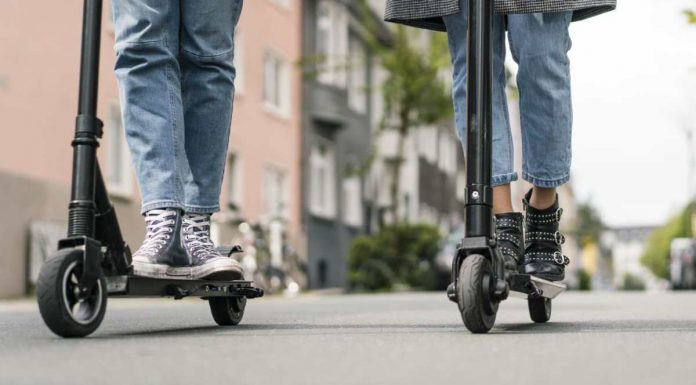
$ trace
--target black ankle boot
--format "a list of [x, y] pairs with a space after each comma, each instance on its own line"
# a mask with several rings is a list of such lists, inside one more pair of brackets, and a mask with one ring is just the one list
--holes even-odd
[[505, 263], [504, 265], [506, 273], [516, 273], [518, 270], [518, 265], [523, 253], [523, 215], [520, 213], [511, 212], [513, 213], [495, 214], [496, 235], [498, 247], [504, 258]]
[[541, 210], [531, 207], [530, 202], [532, 191], [531, 189], [525, 196], [523, 200], [526, 214], [525, 219], [526, 230], [525, 235], [525, 249], [523, 261], [523, 272], [550, 281], [560, 281], [564, 279], [565, 266], [569, 263], [569, 259], [562, 254], [562, 245], [565, 241], [565, 237], [559, 232], [559, 224], [563, 210], [559, 206], [557, 197], [555, 202], [551, 207]]

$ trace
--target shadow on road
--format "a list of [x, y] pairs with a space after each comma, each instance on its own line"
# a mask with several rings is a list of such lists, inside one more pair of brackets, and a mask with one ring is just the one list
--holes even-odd
[[[156, 330], [151, 329], [99, 334], [95, 339], [130, 338], [189, 337], [193, 335], [213, 335], [222, 333], [230, 335], [247, 336], [268, 335], [272, 334], [285, 335], [335, 335], [403, 334], [407, 335], [440, 333], [469, 334], [463, 325], [458, 324], [334, 324], [295, 323], [291, 324], [245, 324], [232, 327], [222, 327], [214, 325], [169, 328]], [[680, 332], [696, 330], [696, 321], [654, 320], [608, 320], [606, 321], [559, 322], [552, 322], [545, 324], [526, 323], [512, 324], [499, 324], [488, 334], [492, 335], [561, 334], [610, 333]]]
[[605, 321], [586, 321], [574, 323], [568, 322], [551, 322], [544, 324], [527, 323], [513, 324], [499, 324], [495, 326], [493, 333], [511, 334], [546, 334], [575, 333], [631, 333], [654, 332], [671, 332], [692, 331], [696, 330], [696, 320], [609, 320]]

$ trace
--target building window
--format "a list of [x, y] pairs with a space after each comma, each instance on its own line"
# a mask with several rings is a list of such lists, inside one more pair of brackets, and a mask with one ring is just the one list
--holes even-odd
[[440, 131], [438, 137], [438, 165], [441, 170], [449, 174], [452, 174], [456, 172], [456, 156], [457, 146], [451, 135], [448, 132]]
[[270, 0], [272, 3], [287, 9], [290, 9], [291, 1], [292, 0]]
[[229, 207], [235, 210], [240, 210], [242, 202], [242, 185], [243, 179], [241, 175], [241, 161], [239, 155], [236, 153], [230, 153], [228, 157], [227, 172], [227, 199]]
[[365, 46], [358, 38], [351, 36], [349, 44], [349, 49], [350, 67], [348, 73], [347, 85], [348, 101], [349, 106], [355, 111], [361, 113], [365, 113], [367, 109], [367, 70], [365, 65], [367, 57]]
[[244, 92], [245, 70], [245, 48], [243, 38], [244, 35], [237, 30], [236, 29], [234, 39], [234, 58], [233, 60], [236, 74], [234, 83], [235, 87], [235, 92], [241, 94]]
[[355, 227], [361, 227], [363, 222], [361, 184], [360, 178], [356, 175], [343, 179], [343, 195], [344, 199], [343, 204], [344, 214], [344, 222], [348, 225]]
[[309, 204], [311, 212], [315, 215], [329, 218], [333, 218], [336, 214], [335, 193], [335, 157], [333, 148], [328, 144], [319, 144], [312, 147], [310, 157], [310, 200]]
[[263, 182], [263, 204], [264, 214], [267, 219], [271, 220], [279, 218], [283, 218], [287, 219], [289, 216], [288, 204], [289, 190], [287, 183], [286, 173], [282, 170], [274, 166], [267, 166], [264, 171]]
[[125, 136], [125, 132], [122, 124], [120, 107], [116, 104], [112, 104], [109, 109], [108, 125], [105, 129], [106, 153], [106, 170], [105, 175], [106, 181], [109, 191], [112, 195], [128, 198], [132, 197], [132, 180], [130, 156]]
[[289, 72], [284, 60], [276, 53], [271, 51], [267, 51], [264, 57], [264, 81], [263, 94], [265, 106], [269, 111], [286, 118], [289, 114]]
[[343, 4], [339, 2], [328, 0], [320, 0], [317, 4], [316, 47], [316, 55], [320, 61], [318, 81], [322, 83], [333, 85], [340, 87], [345, 87], [346, 80], [346, 76], [344, 68], [346, 65], [345, 60], [347, 55], [348, 35], [348, 15]]
[[328, 62], [331, 50], [331, 34], [332, 30], [331, 13], [331, 5], [329, 1], [320, 1], [317, 6], [317, 22], [316, 45], [316, 54], [323, 64], [319, 74], [319, 81], [326, 83], [331, 83], [331, 74], [328, 67]]
[[437, 129], [431, 126], [429, 127], [422, 127], [417, 130], [417, 135], [418, 139], [417, 143], [419, 155], [432, 164], [436, 164], [438, 157], [438, 136]]
[[467, 183], [466, 174], [464, 170], [457, 171], [456, 182], [456, 197], [459, 202], [464, 203], [466, 202], [466, 191]]

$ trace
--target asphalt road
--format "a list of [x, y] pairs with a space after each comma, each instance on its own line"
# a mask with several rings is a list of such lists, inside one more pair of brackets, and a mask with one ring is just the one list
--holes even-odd
[[481, 384], [485, 383], [526, 384], [696, 384], [696, 293], [565, 293], [555, 301], [552, 321], [542, 326], [530, 323], [525, 301], [510, 299], [501, 306], [495, 328], [489, 335], [472, 335], [464, 329], [455, 305], [447, 301], [443, 293], [415, 293], [384, 295], [330, 296], [306, 295], [294, 299], [272, 298], [249, 301], [244, 321], [238, 327], [216, 327], [205, 303], [199, 300], [111, 300], [103, 325], [91, 338], [65, 341], [51, 334], [44, 326], [32, 301], [0, 303], [0, 384], [284, 384]]

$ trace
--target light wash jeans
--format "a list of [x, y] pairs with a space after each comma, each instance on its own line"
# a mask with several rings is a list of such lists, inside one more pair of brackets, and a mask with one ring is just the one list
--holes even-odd
[[[539, 14], [516, 14], [507, 16], [508, 37], [513, 58], [518, 64], [517, 85], [519, 89], [523, 156], [522, 177], [535, 186], [548, 188], [560, 186], [570, 180], [572, 113], [569, 61], [567, 54], [571, 47], [571, 41], [568, 31], [572, 12]], [[510, 184], [518, 178], [514, 168], [513, 145], [506, 97], [505, 58], [505, 16], [495, 14], [493, 20], [493, 87], [492, 91], [493, 107], [493, 143], [492, 186]], [[466, 70], [468, 6], [466, 0], [460, 0], [462, 12], [445, 18], [454, 73], [453, 94], [457, 131], [463, 144], [466, 137]]]
[[112, 0], [112, 7], [116, 39], [116, 55], [115, 72], [118, 79], [124, 125], [140, 188], [143, 212], [159, 208], [179, 208], [192, 213], [212, 213], [219, 210], [219, 199], [226, 158], [233, 102], [235, 70], [232, 63], [234, 46], [234, 30], [241, 12], [243, 0]]

